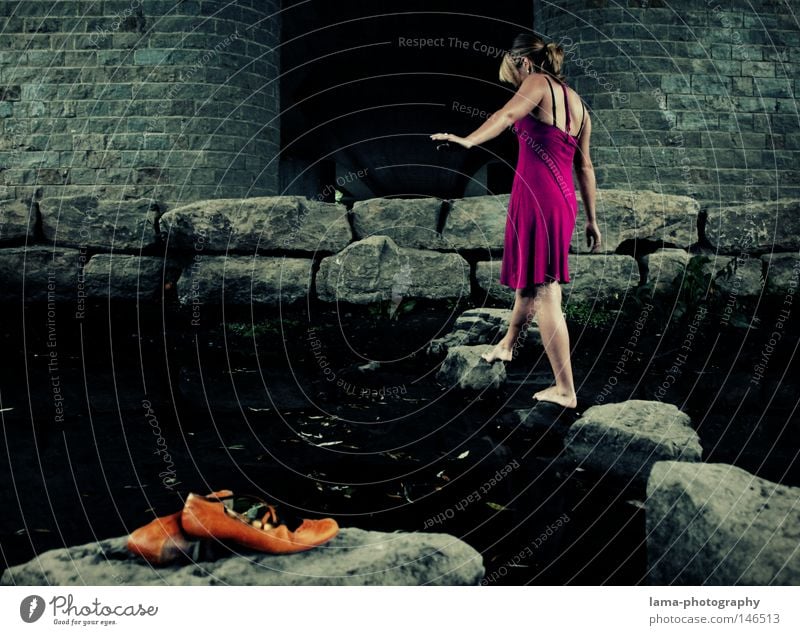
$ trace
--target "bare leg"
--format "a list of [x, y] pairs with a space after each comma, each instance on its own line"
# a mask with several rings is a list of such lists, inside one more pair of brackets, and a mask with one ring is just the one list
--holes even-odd
[[565, 407], [573, 408], [577, 406], [577, 400], [573, 380], [570, 358], [569, 336], [567, 327], [561, 307], [561, 288], [559, 282], [554, 282], [540, 286], [536, 297], [537, 307], [537, 319], [546, 353], [550, 362], [556, 381], [556, 385], [535, 393], [534, 398], [541, 401], [548, 401], [557, 403]]
[[515, 300], [506, 335], [494, 348], [491, 352], [482, 355], [483, 359], [490, 362], [500, 359], [504, 361], [509, 361], [513, 358], [514, 348], [522, 329], [527, 327], [527, 323], [531, 320], [535, 311], [534, 300], [536, 291], [528, 289], [517, 289], [515, 293]]

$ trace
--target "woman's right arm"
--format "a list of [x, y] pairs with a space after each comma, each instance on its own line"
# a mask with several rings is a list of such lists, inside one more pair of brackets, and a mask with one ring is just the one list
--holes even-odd
[[586, 118], [574, 157], [573, 163], [586, 213], [586, 226], [585, 230], [587, 241], [587, 246], [591, 247], [593, 251], [598, 251], [601, 244], [601, 235], [596, 217], [596, 179], [590, 153], [591, 119], [588, 112], [585, 112]]

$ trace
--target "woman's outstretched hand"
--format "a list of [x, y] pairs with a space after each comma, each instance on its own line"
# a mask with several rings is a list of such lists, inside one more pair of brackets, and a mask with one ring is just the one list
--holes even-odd
[[471, 148], [474, 144], [462, 137], [448, 133], [437, 133], [430, 135], [431, 140], [440, 141], [453, 142], [461, 145], [466, 148]]
[[598, 252], [602, 242], [601, 233], [596, 222], [587, 222], [585, 229], [586, 238], [588, 247], [590, 247], [592, 252]]

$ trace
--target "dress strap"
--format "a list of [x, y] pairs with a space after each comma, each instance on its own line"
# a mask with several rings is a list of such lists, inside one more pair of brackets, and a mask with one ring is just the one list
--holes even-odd
[[580, 137], [583, 128], [585, 115], [585, 109], [584, 104], [582, 99], [581, 101], [582, 109], [581, 122], [577, 137]]
[[549, 78], [545, 77], [550, 87], [551, 96], [552, 100], [552, 106], [553, 126], [557, 127], [556, 112], [556, 104], [552, 84]]
[[567, 97], [567, 91], [566, 87], [564, 83], [561, 83], [564, 96], [565, 107], [566, 117], [565, 130], [569, 135], [570, 127], [570, 111]]

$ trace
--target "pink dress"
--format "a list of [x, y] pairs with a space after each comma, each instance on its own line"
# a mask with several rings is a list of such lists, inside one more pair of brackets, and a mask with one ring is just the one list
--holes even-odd
[[[568, 252], [576, 221], [578, 207], [572, 172], [572, 161], [578, 146], [577, 138], [569, 134], [570, 124], [569, 106], [566, 106], [566, 131], [538, 119], [529, 113], [514, 126], [513, 131], [518, 137], [519, 153], [509, 204], [504, 237], [504, 248], [499, 282], [514, 289], [523, 288], [554, 280], [569, 283]], [[554, 122], [556, 106], [552, 83], [547, 78], [553, 98]], [[566, 86], [562, 84], [565, 105], [567, 101]], [[581, 123], [578, 138], [583, 126], [583, 112]]]

